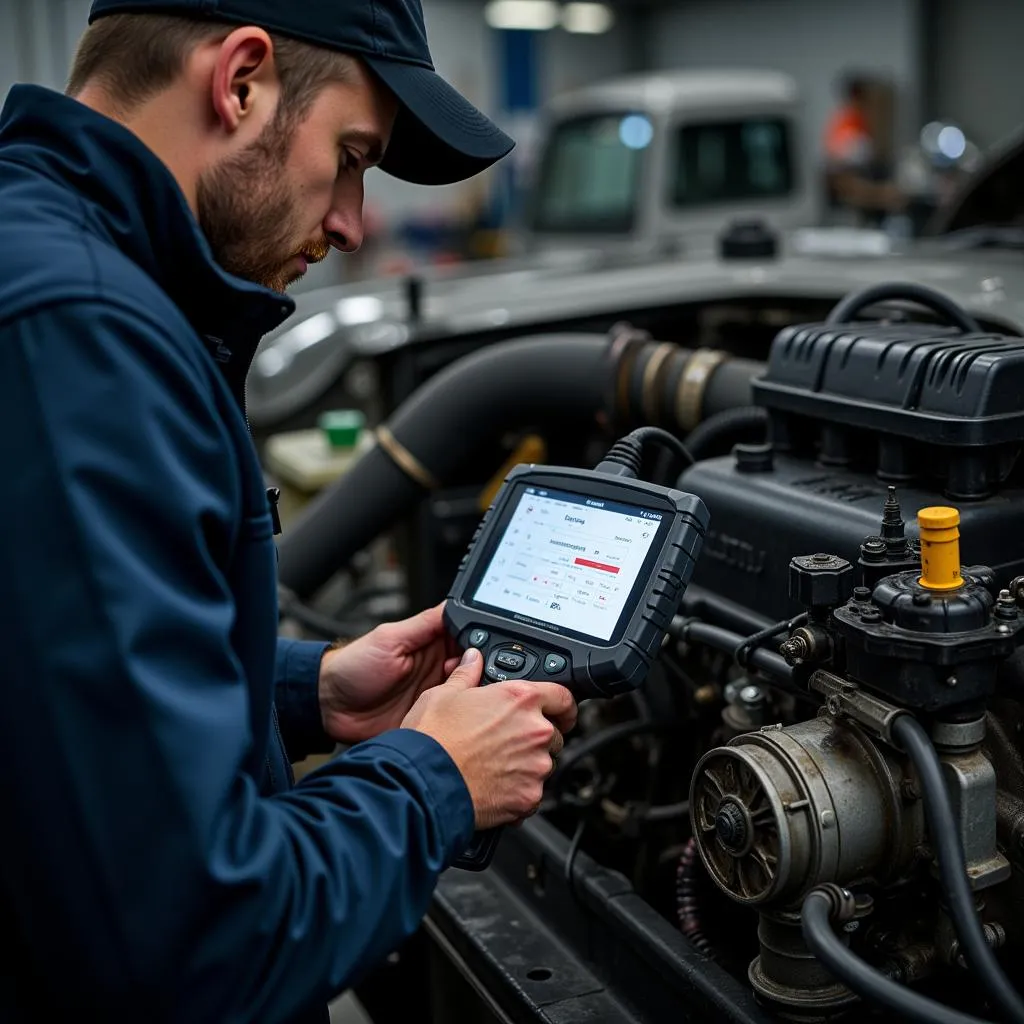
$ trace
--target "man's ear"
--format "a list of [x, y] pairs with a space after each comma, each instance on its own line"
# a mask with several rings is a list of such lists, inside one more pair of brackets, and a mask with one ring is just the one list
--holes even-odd
[[267, 32], [255, 26], [247, 26], [234, 31], [220, 43], [214, 67], [211, 86], [213, 111], [224, 133], [232, 134], [240, 129], [247, 121], [261, 124], [269, 119], [276, 108], [280, 90], [274, 58], [273, 42]]

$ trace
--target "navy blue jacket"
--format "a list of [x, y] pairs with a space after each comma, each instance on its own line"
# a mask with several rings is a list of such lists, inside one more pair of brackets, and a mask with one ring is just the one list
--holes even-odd
[[464, 782], [443, 748], [425, 735], [400, 729], [354, 748], [293, 786], [287, 761], [326, 746], [315, 697], [321, 646], [277, 640], [276, 552], [265, 486], [244, 415], [244, 383], [256, 344], [294, 309], [289, 299], [227, 275], [217, 266], [176, 182], [161, 162], [129, 131], [61, 94], [23, 85], [10, 92], [0, 122], [0, 576], [2, 587], [0, 693], [0, 928], [9, 951], [0, 962], [0, 1021], [48, 1021], [64, 1014], [115, 1022], [275, 1022], [318, 1019], [327, 1000], [417, 929], [439, 874], [471, 838], [474, 814]]

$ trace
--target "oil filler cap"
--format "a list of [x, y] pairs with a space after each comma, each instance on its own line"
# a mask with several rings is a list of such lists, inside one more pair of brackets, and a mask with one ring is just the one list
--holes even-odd
[[947, 591], [959, 589], [963, 584], [960, 564], [959, 533], [960, 515], [958, 509], [942, 506], [935, 506], [922, 509], [918, 512], [918, 522], [921, 546], [921, 574], [919, 582], [923, 588], [933, 591]]

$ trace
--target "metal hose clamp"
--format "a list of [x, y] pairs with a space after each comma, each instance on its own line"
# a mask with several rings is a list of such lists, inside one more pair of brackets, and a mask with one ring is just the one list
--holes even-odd
[[660, 374], [668, 360], [679, 349], [676, 345], [669, 343], [662, 343], [655, 348], [648, 359], [643, 372], [641, 394], [641, 404], [643, 413], [648, 422], [653, 423], [659, 422], [660, 403], [657, 385], [660, 378]]
[[388, 427], [381, 425], [375, 432], [377, 442], [380, 447], [405, 474], [426, 490], [435, 490], [440, 486], [440, 482], [413, 454], [398, 441]]
[[708, 381], [718, 366], [728, 358], [727, 352], [703, 348], [695, 351], [687, 363], [680, 380], [676, 397], [676, 417], [678, 425], [686, 432], [693, 430], [702, 420], [704, 393]]

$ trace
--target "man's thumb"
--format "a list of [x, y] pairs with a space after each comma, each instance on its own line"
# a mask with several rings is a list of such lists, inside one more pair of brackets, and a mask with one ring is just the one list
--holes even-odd
[[459, 664], [449, 677], [446, 685], [453, 685], [458, 688], [468, 689], [479, 685], [481, 679], [483, 666], [483, 659], [480, 651], [474, 648], [468, 648], [464, 654]]

